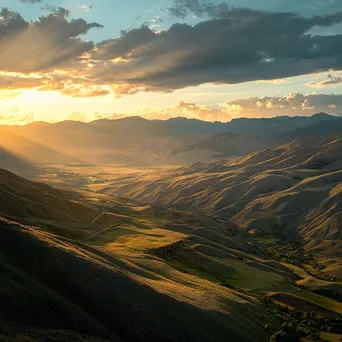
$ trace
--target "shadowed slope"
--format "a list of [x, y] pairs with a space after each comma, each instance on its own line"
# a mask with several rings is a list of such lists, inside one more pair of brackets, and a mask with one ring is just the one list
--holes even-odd
[[14, 219], [28, 224], [37, 225], [42, 225], [67, 236], [72, 237], [79, 237], [88, 232], [82, 232], [82, 230], [90, 228], [92, 220], [102, 211], [102, 207], [95, 204], [79, 193], [65, 190], [60, 190], [41, 183], [32, 182], [0, 168], [0, 214], [10, 219]]
[[280, 143], [285, 143], [285, 142], [310, 136], [315, 135], [321, 135], [339, 131], [340, 131], [342, 135], [342, 117], [337, 119], [331, 119], [321, 122], [310, 125], [299, 129], [292, 132], [275, 137], [275, 140]]
[[[28, 327], [46, 331], [55, 330], [67, 330], [77, 334], [86, 334], [117, 341], [125, 340], [132, 341], [260, 341], [267, 340], [262, 328], [249, 318], [255, 316], [259, 309], [247, 296], [240, 295], [223, 288], [218, 292], [213, 284], [213, 299], [203, 298], [201, 308], [194, 303], [174, 299], [168, 295], [162, 294], [140, 281], [136, 271], [127, 270], [122, 262], [83, 245], [4, 220], [0, 220], [0, 249], [1, 253], [0, 272], [0, 290], [2, 301], [0, 312], [1, 330], [12, 334], [22, 331], [29, 335]], [[219, 298], [220, 306], [214, 303]]]
[[37, 168], [28, 161], [16, 155], [1, 147], [1, 144], [0, 147], [0, 169], [6, 169], [10, 171], [29, 178], [34, 177], [37, 173], [38, 172]]

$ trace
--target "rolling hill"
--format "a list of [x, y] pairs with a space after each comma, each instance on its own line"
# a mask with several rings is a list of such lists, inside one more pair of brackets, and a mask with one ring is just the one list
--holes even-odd
[[[226, 340], [259, 341], [267, 340], [267, 335], [261, 325], [263, 315], [267, 315], [256, 299], [195, 276], [185, 274], [175, 269], [160, 258], [157, 251], [180, 241], [184, 241], [193, 234], [197, 236], [220, 236], [226, 240], [226, 246], [245, 249], [247, 244], [234, 235], [235, 227], [228, 228], [205, 216], [173, 212], [158, 206], [143, 206], [132, 203], [125, 204], [100, 195], [95, 199], [92, 195], [57, 189], [44, 184], [28, 181], [5, 170], [1, 170], [0, 193], [0, 216], [5, 217], [0, 219], [0, 291], [2, 304], [0, 310], [0, 340], [6, 336], [36, 340], [45, 338], [58, 341], [87, 339], [91, 341], [107, 340], [114, 341], [214, 341]], [[231, 268], [203, 255], [209, 267], [213, 266], [214, 274], [224, 274]], [[207, 226], [206, 230], [196, 232], [199, 226]], [[35, 226], [22, 224], [33, 221]], [[164, 227], [166, 222], [175, 228]], [[223, 232], [232, 238], [223, 236]]]
[[[273, 118], [259, 118], [253, 119], [241, 118], [232, 120], [228, 125], [228, 131], [231, 133], [239, 133], [259, 137], [275, 139], [279, 136], [289, 134], [306, 127], [335, 119], [335, 120], [339, 120], [342, 118], [324, 113], [318, 113], [309, 117], [302, 116], [289, 117], [287, 116], [280, 116]], [[321, 134], [325, 133], [323, 130]]]
[[69, 237], [81, 237], [89, 234], [88, 230], [95, 229], [92, 224], [93, 219], [102, 212], [102, 206], [94, 201], [90, 198], [75, 192], [53, 188], [47, 185], [30, 181], [20, 177], [4, 169], [0, 169], [0, 216], [27, 224], [48, 227], [54, 232], [61, 233]]
[[[1, 304], [0, 311], [0, 339], [6, 336], [17, 336], [18, 341], [25, 337], [28, 341], [45, 339], [62, 341], [69, 340], [87, 340], [87, 336], [93, 336], [93, 340], [130, 341], [215, 341], [225, 340], [258, 341], [266, 340], [266, 335], [260, 324], [254, 322], [255, 313], [259, 306], [250, 298], [226, 289], [213, 286], [209, 291], [216, 296], [211, 300], [207, 295], [203, 296], [203, 291], [208, 292], [210, 283], [203, 281], [200, 289], [197, 283], [198, 294], [202, 291], [202, 303], [197, 303], [190, 298], [180, 300], [161, 292], [157, 285], [148, 287], [147, 282], [155, 282], [162, 277], [140, 269], [133, 265], [125, 265], [123, 262], [89, 247], [25, 226], [4, 220], [0, 220], [0, 247], [1, 251], [0, 282]], [[189, 282], [195, 283], [191, 278]]]
[[28, 161], [24, 159], [19, 157], [3, 148], [2, 148], [0, 144], [0, 168], [9, 170], [10, 171], [21, 175], [29, 178], [31, 177], [35, 177], [38, 171], [38, 169]]
[[[194, 210], [170, 209], [158, 204], [145, 204], [132, 200], [115, 198], [110, 195], [57, 189], [44, 184], [29, 181], [1, 169], [0, 194], [0, 293], [1, 297], [0, 316], [0, 340], [11, 341], [49, 340], [54, 341], [213, 341], [265, 341], [288, 319], [280, 305], [285, 305], [296, 311], [296, 318], [305, 325], [305, 315], [313, 310], [320, 313], [315, 326], [329, 320], [333, 332], [338, 333], [339, 317], [342, 307], [334, 298], [342, 294], [341, 285], [335, 277], [328, 277], [322, 272], [315, 276], [314, 261], [301, 254], [296, 255], [296, 260], [304, 263], [297, 266], [285, 262], [293, 257], [290, 245], [282, 245], [283, 257], [278, 257], [278, 247], [273, 248], [271, 244], [265, 246], [258, 236], [247, 235], [237, 225]], [[331, 258], [327, 266], [333, 273], [334, 265]], [[318, 277], [327, 277], [324, 281]]]
[[340, 254], [341, 248], [342, 229], [341, 224], [342, 141], [340, 133], [332, 133], [326, 136], [307, 138], [296, 140], [282, 146], [253, 153], [237, 158], [208, 163], [197, 163], [191, 166], [175, 169], [159, 170], [149, 173], [137, 173], [130, 176], [116, 177], [112, 188], [104, 182], [102, 191], [150, 203], [158, 203], [180, 209], [198, 210], [224, 219], [228, 218], [247, 231], [255, 231], [259, 234], [276, 234], [303, 240], [307, 249], [332, 254]]
[[334, 132], [342, 132], [342, 121], [339, 117], [339, 119], [330, 119], [325, 121], [312, 124], [296, 130], [292, 132], [274, 137], [274, 140], [279, 143], [283, 143], [294, 140], [315, 135], [321, 135], [328, 134]]

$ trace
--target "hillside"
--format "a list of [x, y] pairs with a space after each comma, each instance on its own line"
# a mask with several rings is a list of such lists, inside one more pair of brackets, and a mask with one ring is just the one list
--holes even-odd
[[9, 170], [10, 171], [28, 177], [34, 177], [37, 173], [38, 172], [37, 168], [28, 161], [15, 155], [16, 154], [11, 153], [0, 146], [0, 168]]
[[[341, 170], [342, 160], [342, 140], [339, 133], [333, 133], [326, 136], [307, 138], [295, 141], [273, 149], [268, 149], [238, 158], [209, 163], [198, 163], [184, 168], [161, 170], [149, 173], [137, 173], [130, 176], [116, 177], [114, 187], [103, 184], [103, 191], [147, 202], [152, 202], [184, 209], [197, 209], [221, 218], [229, 218], [236, 224], [248, 231], [256, 230], [260, 234], [278, 234], [291, 238], [303, 239], [308, 250], [316, 250], [333, 255], [336, 253], [340, 254], [342, 233], [341, 220], [341, 190], [342, 174]], [[102, 190], [98, 184], [97, 189]]]
[[75, 192], [53, 188], [45, 184], [29, 181], [14, 174], [6, 170], [0, 169], [0, 215], [9, 219], [19, 221], [27, 224], [47, 227], [51, 230], [58, 233], [62, 233], [70, 237], [80, 237], [90, 234], [86, 231], [97, 228], [92, 226], [92, 221], [96, 216], [102, 212], [102, 206], [90, 198]]
[[[53, 341], [75, 340], [100, 341], [267, 341], [291, 315], [284, 314], [281, 304], [296, 310], [297, 324], [305, 324], [306, 312], [317, 311], [319, 315], [303, 336], [312, 334], [328, 321], [333, 333], [340, 333], [338, 315], [342, 313], [342, 306], [334, 299], [342, 294], [341, 284], [335, 276], [338, 259], [323, 259], [333, 276], [316, 270], [316, 259], [311, 259], [287, 244], [281, 244], [282, 256], [278, 256], [279, 248], [263, 244], [259, 237], [246, 234], [236, 225], [196, 211], [170, 209], [157, 204], [149, 205], [126, 199], [116, 199], [108, 195], [56, 189], [46, 185], [25, 180], [5, 170], [1, 170], [1, 215], [11, 219], [0, 218], [0, 291], [2, 302], [0, 309], [0, 340], [5, 337], [10, 341], [47, 339]], [[35, 225], [22, 225], [33, 220]], [[294, 254], [297, 266], [292, 264]]]
[[[232, 120], [228, 125], [228, 131], [232, 133], [237, 133], [256, 136], [259, 137], [277, 139], [278, 136], [289, 134], [303, 128], [335, 119], [340, 121], [340, 117], [335, 116], [322, 113], [318, 113], [308, 117], [300, 116], [292, 117], [284, 116], [280, 116], [273, 118], [259, 118], [253, 119], [241, 118]], [[327, 132], [321, 132], [322, 135]]]
[[[202, 303], [196, 303], [191, 297], [180, 299], [164, 293], [157, 286], [157, 281], [162, 277], [147, 271], [143, 272], [136, 265], [130, 265], [86, 246], [4, 220], [0, 220], [0, 244], [2, 256], [0, 270], [0, 290], [2, 301], [0, 309], [0, 339], [7, 335], [27, 336], [34, 340], [44, 338], [64, 340], [68, 335], [71, 340], [87, 335], [110, 341], [195, 341], [222, 341], [238, 339], [242, 341], [262, 341], [267, 339], [263, 329], [249, 318], [253, 316], [257, 306], [250, 297], [238, 294], [226, 289], [213, 286], [209, 291], [216, 296], [211, 298], [203, 293], [208, 292], [210, 283], [204, 281], [193, 290], [202, 296]], [[188, 277], [189, 289], [194, 280]], [[152, 281], [155, 285], [147, 286]]]
[[332, 119], [317, 123], [301, 128], [289, 133], [280, 135], [274, 138], [274, 140], [280, 143], [284, 143], [290, 141], [314, 135], [321, 135], [328, 134], [334, 132], [342, 132], [342, 119], [340, 118], [338, 119]]

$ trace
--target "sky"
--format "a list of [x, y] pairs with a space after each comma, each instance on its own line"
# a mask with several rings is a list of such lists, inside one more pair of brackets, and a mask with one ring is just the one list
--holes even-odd
[[0, 0], [0, 124], [26, 124], [33, 121], [53, 122], [67, 120], [89, 121], [104, 118], [116, 118], [137, 115], [150, 119], [164, 119], [181, 116], [209, 121], [226, 122], [238, 117], [272, 117], [280, 115], [310, 115], [321, 112], [342, 116], [342, 0], [233, 0], [228, 2], [197, 0]]

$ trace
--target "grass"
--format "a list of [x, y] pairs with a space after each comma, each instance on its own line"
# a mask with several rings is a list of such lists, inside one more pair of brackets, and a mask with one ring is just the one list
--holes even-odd
[[265, 288], [271, 286], [273, 287], [280, 283], [283, 283], [285, 279], [280, 275], [276, 273], [273, 273], [258, 269], [247, 265], [242, 262], [234, 260], [224, 260], [223, 262], [232, 267], [237, 271], [235, 275], [234, 279], [226, 279], [225, 283], [236, 288], [246, 291], [251, 291]]
[[323, 307], [335, 312], [339, 314], [342, 314], [342, 303], [336, 301], [332, 299], [307, 291], [300, 290], [296, 288], [295, 288], [290, 292], [293, 294], [303, 299], [305, 299]]
[[252, 240], [261, 244], [271, 244], [275, 245], [279, 240], [278, 238], [273, 238], [269, 237], [271, 238], [261, 237], [253, 237], [253, 239]]
[[[133, 211], [131, 212], [125, 212], [121, 214], [105, 213], [97, 220], [97, 225], [100, 221], [103, 227], [108, 227], [108, 230], [101, 233], [88, 240], [87, 243], [93, 246], [103, 247], [107, 250], [115, 248], [120, 248], [132, 249], [140, 251], [148, 251], [152, 249], [171, 244], [187, 237], [184, 234], [172, 231], [162, 228], [165, 224], [165, 218], [153, 216], [148, 214]], [[110, 229], [112, 224], [120, 224], [120, 226], [116, 228]]]
[[87, 242], [88, 244], [93, 245], [102, 246], [100, 245], [105, 245], [114, 241], [118, 239], [119, 237], [131, 234], [135, 234], [135, 231], [124, 228], [115, 228], [115, 229], [108, 231], [105, 232], [95, 236], [88, 241]]
[[342, 335], [338, 334], [334, 334], [326, 332], [321, 332], [321, 338], [329, 342], [341, 342], [342, 340]]
[[[118, 334], [123, 340], [158, 341], [162, 340], [187, 341], [202, 341], [204, 335], [206, 342], [233, 340], [250, 341], [254, 338], [259, 341], [266, 341], [266, 334], [256, 314], [263, 310], [254, 300], [217, 285], [177, 271], [158, 258], [143, 254], [138, 258], [127, 256], [126, 260], [109, 255], [88, 246], [42, 232], [38, 233], [35, 229], [0, 221], [0, 243], [4, 257], [0, 263], [0, 293], [2, 293], [0, 311], [0, 331], [3, 324], [9, 324], [16, 329], [14, 337], [22, 332], [17, 323], [22, 321], [25, 326], [34, 326], [45, 331], [53, 329], [68, 330], [77, 334], [93, 335], [113, 341], [120, 341], [115, 338]], [[146, 241], [150, 249], [149, 239], [162, 239], [141, 234], [139, 237], [133, 234], [139, 245]], [[128, 234], [125, 238], [130, 238], [126, 251], [130, 246], [132, 235]], [[169, 236], [164, 236], [165, 240], [173, 236], [171, 231]], [[19, 322], [8, 322], [13, 317]]]
[[119, 236], [115, 241], [110, 242], [105, 245], [106, 248], [110, 248], [123, 247], [136, 250], [143, 251], [147, 251], [177, 242], [185, 238], [186, 235], [179, 233], [168, 231], [161, 229], [152, 229], [147, 233], [137, 230], [133, 233]]
[[200, 267], [195, 267], [193, 264], [189, 265], [185, 262], [181, 262], [176, 260], [173, 260], [169, 262], [171, 266], [183, 273], [190, 274], [195, 276], [201, 279], [203, 279], [216, 283], [218, 283], [218, 279], [211, 275]]

